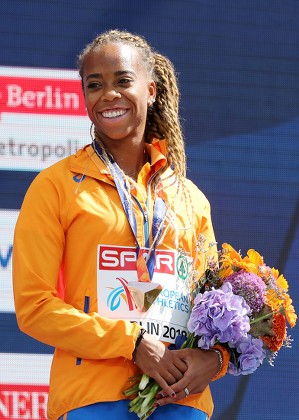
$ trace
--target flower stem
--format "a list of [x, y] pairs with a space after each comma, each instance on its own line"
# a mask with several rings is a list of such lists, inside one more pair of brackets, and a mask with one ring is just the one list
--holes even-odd
[[265, 319], [271, 318], [273, 314], [275, 314], [279, 312], [280, 311], [272, 311], [272, 312], [265, 314], [257, 318], [253, 319], [250, 321], [250, 325], [254, 324]]
[[127, 390], [126, 390], [123, 392], [126, 397], [128, 397], [137, 393], [139, 389], [139, 385], [137, 382], [136, 384], [132, 386], [132, 387]]

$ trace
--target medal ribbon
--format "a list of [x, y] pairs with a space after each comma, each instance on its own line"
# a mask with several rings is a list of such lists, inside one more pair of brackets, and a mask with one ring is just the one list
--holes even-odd
[[[155, 174], [152, 175], [148, 182], [147, 189], [146, 210], [145, 212], [137, 197], [133, 196], [135, 201], [143, 215], [145, 239], [145, 249], [142, 249], [139, 244], [137, 236], [137, 226], [136, 217], [133, 208], [132, 202], [130, 198], [131, 194], [127, 183], [112, 156], [108, 153], [109, 162], [112, 169], [112, 175], [123, 207], [135, 239], [137, 245], [136, 252], [137, 253], [136, 264], [138, 278], [140, 282], [150, 282], [153, 278], [155, 263], [155, 255], [156, 247], [162, 234], [163, 226], [166, 213], [166, 205], [163, 199], [159, 197], [156, 197], [154, 203], [152, 229], [152, 235], [153, 241], [150, 247], [148, 213], [150, 194], [150, 186]], [[93, 147], [95, 151], [105, 164], [105, 159], [102, 149], [98, 143], [93, 142]]]

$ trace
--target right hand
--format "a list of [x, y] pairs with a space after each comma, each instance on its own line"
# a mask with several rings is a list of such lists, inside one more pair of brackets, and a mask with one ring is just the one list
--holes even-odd
[[184, 372], [187, 370], [187, 366], [180, 356], [178, 351], [174, 350], [170, 350], [161, 342], [150, 336], [149, 334], [145, 333], [137, 349], [135, 359], [135, 363], [142, 371], [144, 373], [155, 380], [160, 386], [164, 395], [168, 395], [174, 398], [176, 397], [175, 393], [170, 386], [180, 380], [184, 376]]

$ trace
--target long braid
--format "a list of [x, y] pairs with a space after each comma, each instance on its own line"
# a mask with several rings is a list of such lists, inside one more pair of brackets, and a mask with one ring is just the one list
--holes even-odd
[[[180, 182], [186, 175], [186, 162], [184, 142], [179, 119], [179, 92], [175, 72], [172, 63], [162, 54], [154, 53], [155, 63], [154, 72], [157, 91], [156, 101], [154, 105], [153, 120], [152, 126], [153, 128], [153, 135], [158, 135], [158, 138], [165, 138], [167, 141], [167, 157], [168, 165], [172, 167]], [[152, 127], [148, 127], [150, 131]]]

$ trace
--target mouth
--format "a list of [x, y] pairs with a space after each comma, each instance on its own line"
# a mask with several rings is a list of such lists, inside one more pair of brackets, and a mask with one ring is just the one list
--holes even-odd
[[110, 119], [116, 118], [124, 115], [127, 111], [128, 110], [123, 109], [120, 109], [116, 110], [106, 110], [100, 113], [102, 117]]

